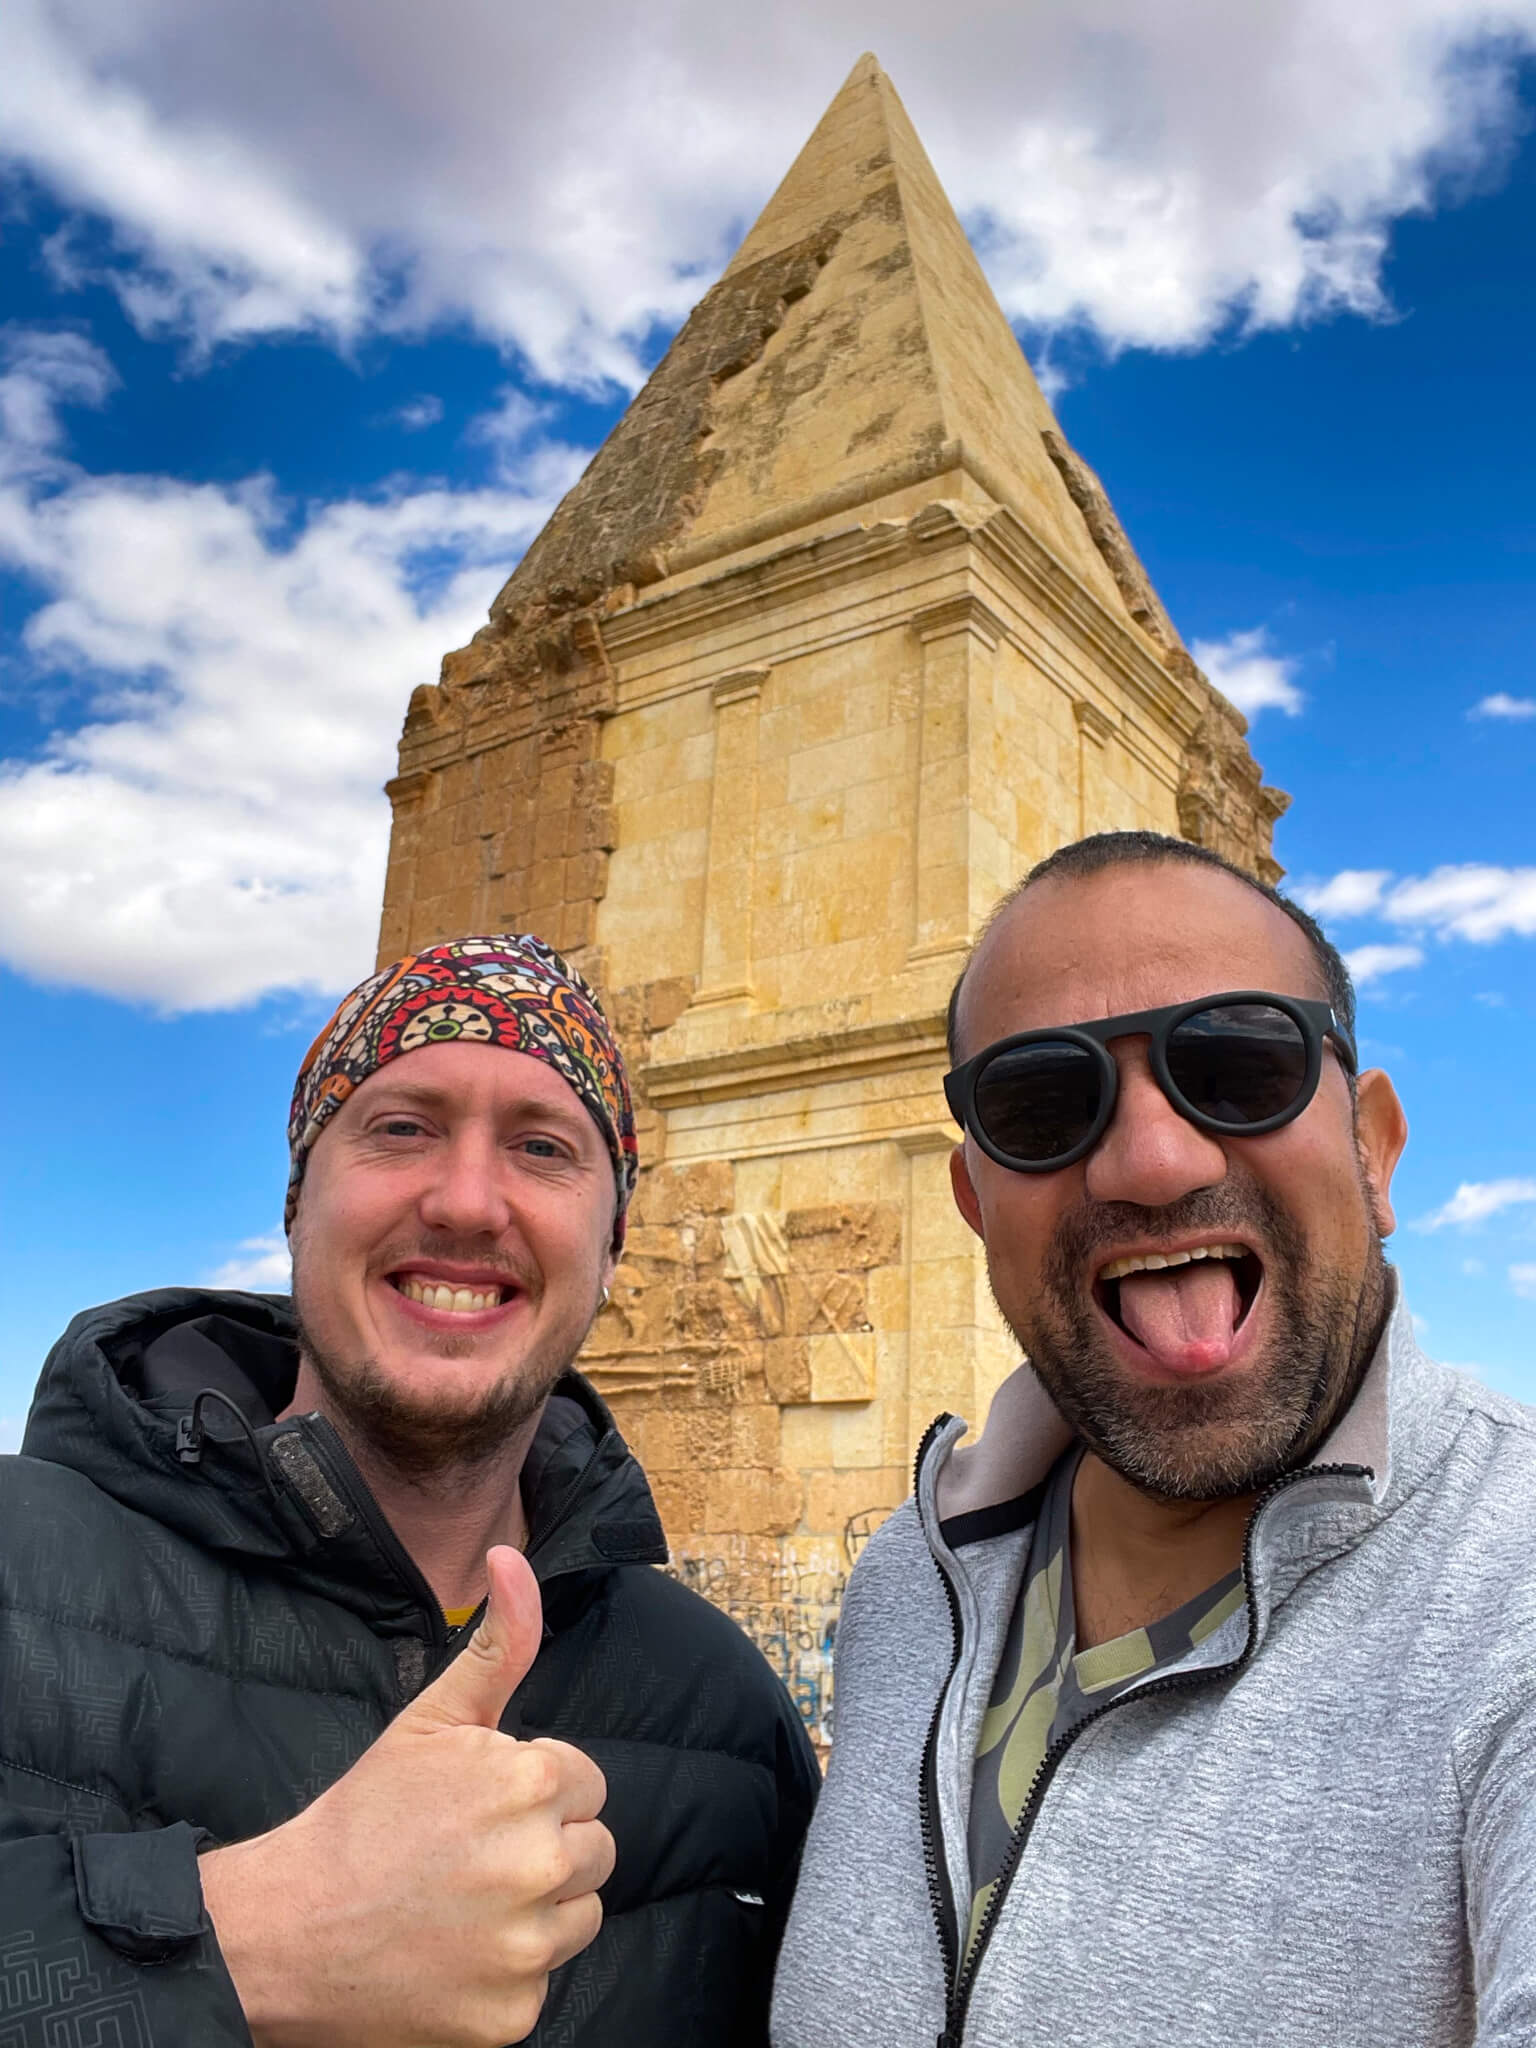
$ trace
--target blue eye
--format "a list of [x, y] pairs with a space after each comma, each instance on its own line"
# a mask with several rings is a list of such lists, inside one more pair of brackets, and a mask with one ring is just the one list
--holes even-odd
[[562, 1156], [560, 1147], [551, 1139], [539, 1137], [532, 1137], [524, 1141], [524, 1148], [539, 1158], [554, 1158]]

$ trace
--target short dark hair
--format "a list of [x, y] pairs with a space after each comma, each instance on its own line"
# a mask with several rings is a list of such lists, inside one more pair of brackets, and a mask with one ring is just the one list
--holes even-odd
[[1310, 945], [1327, 1000], [1339, 1022], [1353, 1039], [1355, 1023], [1355, 991], [1345, 962], [1312, 915], [1274, 888], [1213, 850], [1180, 838], [1144, 830], [1100, 832], [1064, 845], [1036, 864], [995, 908], [979, 932], [951, 992], [947, 1016], [947, 1045], [951, 1066], [958, 1060], [957, 1021], [961, 989], [978, 950], [992, 928], [1032, 886], [1045, 880], [1082, 880], [1115, 866], [1175, 863], [1212, 868], [1233, 877], [1283, 912], [1302, 932]]

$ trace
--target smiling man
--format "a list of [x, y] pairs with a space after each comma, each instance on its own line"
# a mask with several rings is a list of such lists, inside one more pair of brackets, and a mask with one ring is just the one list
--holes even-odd
[[998, 1392], [979, 1441], [942, 1415], [918, 1450], [915, 1495], [866, 1546], [837, 1634], [837, 1739], [781, 1958], [772, 2029], [776, 2048], [983, 2048], [1328, 2042], [1332, 2048], [1445, 2048], [1536, 2041], [1536, 1414], [1423, 1357], [1382, 1248], [1406, 1121], [1384, 1073], [1357, 1072], [1349, 975], [1313, 920], [1239, 870], [1182, 841], [1129, 832], [1082, 840], [1041, 863], [992, 918], [954, 991], [947, 1095], [964, 1137], [951, 1159], [955, 1202], [984, 1243], [994, 1297], [1028, 1360]]
[[784, 1689], [736, 1626], [660, 1571], [666, 1548], [646, 1483], [594, 1391], [571, 1367], [615, 1270], [637, 1163], [625, 1067], [592, 991], [539, 940], [495, 936], [436, 946], [377, 973], [345, 1000], [300, 1070], [289, 1128], [293, 1299], [166, 1289], [79, 1316], [47, 1362], [19, 1458], [0, 1462], [0, 1953], [0, 2033], [19, 2042], [129, 2040], [144, 2048], [254, 2042], [260, 2048], [495, 2048], [513, 2040], [706, 2048], [765, 2040], [768, 1981], [817, 1776], [808, 1741]]

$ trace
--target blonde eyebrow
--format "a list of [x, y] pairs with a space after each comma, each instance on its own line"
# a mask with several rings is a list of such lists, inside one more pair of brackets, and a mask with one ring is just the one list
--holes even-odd
[[[373, 1096], [367, 1107], [382, 1111], [391, 1104], [402, 1107], [439, 1108], [453, 1100], [452, 1091], [408, 1080], [388, 1083]], [[601, 1141], [602, 1135], [590, 1115], [578, 1100], [574, 1099], [569, 1107], [563, 1103], [540, 1103], [517, 1113], [535, 1120], [548, 1120], [575, 1129], [591, 1126]]]

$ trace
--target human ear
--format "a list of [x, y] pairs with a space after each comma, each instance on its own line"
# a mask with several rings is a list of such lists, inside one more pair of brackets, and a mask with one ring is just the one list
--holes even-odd
[[963, 1218], [978, 1237], [984, 1237], [981, 1206], [969, 1173], [963, 1145], [957, 1145], [951, 1152], [949, 1162], [952, 1188], [956, 1205]]
[[1391, 1180], [1408, 1138], [1406, 1115], [1390, 1079], [1382, 1069], [1370, 1069], [1358, 1077], [1355, 1125], [1356, 1148], [1376, 1230], [1381, 1237], [1389, 1236], [1397, 1225], [1390, 1197]]

